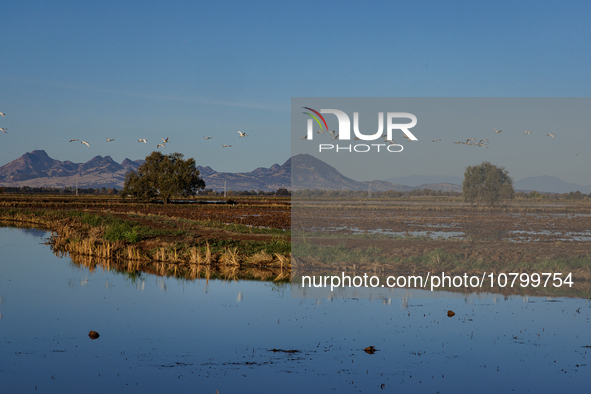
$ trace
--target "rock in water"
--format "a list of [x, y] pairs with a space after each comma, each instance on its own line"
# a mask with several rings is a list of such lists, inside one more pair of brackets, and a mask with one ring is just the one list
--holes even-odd
[[99, 338], [99, 336], [100, 336], [98, 332], [94, 331], [91, 330], [88, 335], [92, 340]]

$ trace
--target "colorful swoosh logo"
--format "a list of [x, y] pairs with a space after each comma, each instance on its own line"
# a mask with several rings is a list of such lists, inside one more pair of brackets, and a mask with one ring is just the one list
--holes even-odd
[[[307, 107], [303, 107], [303, 108], [313, 112], [315, 114], [322, 119], [325, 127], [326, 125], [326, 129], [328, 132], [328, 127], [326, 122], [323, 116], [317, 111], [311, 108]], [[318, 118], [312, 114], [311, 114], [307, 112], [303, 112], [303, 113], [308, 115], [315, 119], [316, 121], [319, 125], [322, 131], [324, 129]]]

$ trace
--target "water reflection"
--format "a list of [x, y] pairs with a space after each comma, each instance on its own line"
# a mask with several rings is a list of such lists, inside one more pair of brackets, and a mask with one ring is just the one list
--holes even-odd
[[92, 272], [99, 270], [109, 271], [123, 275], [133, 283], [140, 281], [147, 275], [151, 275], [190, 280], [201, 278], [209, 280], [214, 279], [236, 280], [243, 279], [254, 279], [266, 281], [286, 281], [289, 277], [289, 270], [281, 267], [262, 267], [217, 265], [155, 262], [151, 264], [141, 264], [136, 261], [125, 261], [109, 259], [94, 256], [78, 255], [71, 255], [55, 250], [55, 255], [59, 257], [69, 257], [73, 267], [83, 267]]
[[[127, 392], [198, 391], [208, 393], [253, 392], [362, 392], [382, 390], [405, 392], [563, 392], [587, 392], [588, 384], [587, 346], [591, 346], [591, 308], [588, 300], [550, 297], [475, 295], [442, 293], [436, 298], [417, 298], [407, 289], [371, 299], [340, 299], [331, 294], [310, 299], [292, 299], [290, 283], [206, 278], [185, 279], [141, 272], [129, 277], [97, 265], [68, 264], [67, 260], [53, 256], [37, 236], [17, 231], [1, 231], [0, 238], [0, 269], [1, 313], [0, 377], [3, 392], [70, 392], [82, 390], [93, 392]], [[89, 330], [100, 333], [98, 340], [90, 341]], [[447, 310], [454, 310], [455, 316], [447, 318]], [[374, 346], [373, 355], [364, 351]]]

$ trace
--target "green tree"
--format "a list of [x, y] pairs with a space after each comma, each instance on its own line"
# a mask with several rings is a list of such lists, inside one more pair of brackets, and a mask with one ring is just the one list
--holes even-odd
[[174, 153], [166, 155], [156, 151], [145, 158], [145, 163], [138, 167], [137, 171], [131, 171], [126, 176], [124, 187], [121, 192], [122, 199], [130, 195], [137, 200], [145, 201], [160, 197], [164, 204], [168, 204], [171, 196], [181, 196], [186, 197], [196, 195], [200, 189], [205, 189], [205, 183], [199, 175], [194, 159], [183, 160], [183, 155], [179, 153]]
[[488, 162], [484, 162], [479, 165], [467, 167], [464, 175], [463, 190], [464, 201], [472, 203], [483, 204], [493, 206], [497, 204], [502, 200], [513, 199], [515, 195], [513, 180], [508, 173], [503, 167], [498, 167]]

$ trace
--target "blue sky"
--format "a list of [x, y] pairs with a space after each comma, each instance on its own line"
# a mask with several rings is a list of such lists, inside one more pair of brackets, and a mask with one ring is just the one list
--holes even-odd
[[[508, 1], [482, 2], [465, 1], [371, 2], [289, 2], [101, 1], [8, 1], [3, 2], [0, 18], [2, 43], [0, 69], [0, 111], [7, 115], [0, 119], [0, 127], [8, 127], [8, 134], [0, 133], [0, 166], [34, 149], [44, 149], [54, 159], [84, 162], [97, 155], [111, 155], [115, 161], [143, 158], [154, 150], [161, 137], [171, 139], [165, 152], [179, 152], [219, 171], [249, 171], [257, 167], [283, 163], [290, 155], [290, 105], [292, 97], [588, 97], [590, 86], [591, 35], [590, 2]], [[567, 181], [591, 184], [586, 170], [591, 162], [585, 158], [574, 168], [566, 163], [554, 173]], [[441, 164], [436, 172], [445, 175], [457, 175], [455, 169]], [[90, 142], [90, 147], [66, 142], [73, 137]], [[530, 173], [514, 176], [542, 175], [533, 161]], [[251, 136], [239, 139], [238, 130]], [[221, 144], [233, 144], [233, 148], [221, 148]], [[429, 175], [429, 165], [420, 170]], [[136, 142], [145, 137], [149, 144]], [[116, 138], [107, 144], [105, 138]]]

